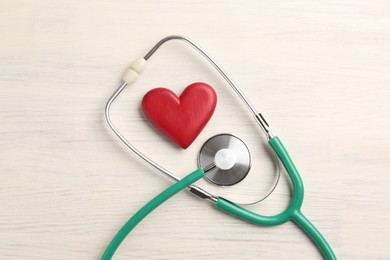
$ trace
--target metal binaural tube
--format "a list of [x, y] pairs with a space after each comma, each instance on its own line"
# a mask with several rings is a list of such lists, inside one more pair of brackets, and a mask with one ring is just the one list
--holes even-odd
[[[134, 82], [142, 71], [146, 63], [145, 62], [166, 42], [172, 40], [182, 40], [198, 51], [208, 62], [210, 62], [219, 73], [228, 83], [242, 100], [248, 109], [254, 116], [256, 121], [259, 125], [269, 140], [273, 137], [269, 129], [268, 124], [260, 113], [258, 113], [251, 103], [239, 88], [234, 82], [209, 54], [192, 41], [185, 37], [176, 35], [172, 35], [164, 38], [157, 43], [145, 56], [137, 61], [127, 72], [124, 78], [124, 80], [108, 101], [105, 108], [105, 118], [108, 126], [112, 131], [126, 146], [143, 160], [177, 183], [180, 179], [176, 175], [161, 166], [146, 156], [134, 146], [116, 129], [111, 120], [110, 115], [110, 109], [112, 104], [117, 97], [123, 90], [127, 86]], [[217, 202], [217, 197], [202, 189], [194, 185], [188, 187], [192, 193], [202, 198], [205, 198], [213, 202]], [[216, 167], [213, 163], [203, 168], [206, 173]], [[274, 186], [270, 193], [260, 200], [258, 202], [268, 197], [274, 188]], [[276, 181], [275, 186], [279, 180], [280, 172]]]
[[148, 158], [148, 157], [141, 152], [134, 146], [116, 129], [111, 120], [110, 113], [111, 104], [123, 90], [127, 85], [127, 82], [122, 82], [121, 84], [108, 101], [105, 108], [105, 118], [107, 123], [109, 127], [116, 136], [132, 151], [142, 159], [154, 167], [161, 171], [174, 181], [178, 181], [180, 179], [167, 170]]

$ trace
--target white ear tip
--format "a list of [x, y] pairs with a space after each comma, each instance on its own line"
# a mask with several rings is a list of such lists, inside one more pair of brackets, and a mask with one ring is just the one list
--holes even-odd
[[131, 68], [137, 72], [139, 74], [145, 69], [147, 61], [143, 58], [141, 58], [137, 60], [131, 65]]
[[141, 73], [142, 73], [146, 66], [147, 61], [143, 58], [139, 58], [141, 59], [136, 60], [125, 73], [123, 77], [123, 81], [128, 82], [126, 83], [130, 84], [136, 81]]
[[123, 81], [128, 82], [126, 83], [130, 84], [134, 82], [138, 79], [139, 75], [138, 73], [131, 68], [129, 68], [125, 73], [123, 77]]

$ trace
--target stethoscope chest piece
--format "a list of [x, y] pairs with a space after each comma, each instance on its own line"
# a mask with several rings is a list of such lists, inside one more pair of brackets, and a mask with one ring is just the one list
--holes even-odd
[[198, 161], [198, 167], [204, 169], [206, 173], [206, 179], [215, 184], [221, 186], [230, 186], [238, 183], [246, 177], [251, 167], [251, 158], [249, 150], [245, 143], [240, 139], [230, 134], [220, 134], [212, 137], [206, 141], [199, 152]]

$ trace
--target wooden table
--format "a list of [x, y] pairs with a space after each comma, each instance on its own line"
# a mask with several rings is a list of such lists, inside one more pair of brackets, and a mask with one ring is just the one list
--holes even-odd
[[[117, 230], [138, 209], [171, 183], [121, 146], [104, 125], [103, 110], [105, 103], [120, 82], [122, 74], [133, 60], [143, 55], [162, 37], [172, 34], [186, 35], [204, 47], [230, 74], [259, 111], [268, 119], [274, 133], [283, 140], [302, 175], [305, 185], [305, 199], [303, 211], [325, 236], [340, 259], [390, 259], [390, 173], [390, 122], [390, 3], [386, 1], [244, 1], [37, 1], [4, 1], [0, 2], [0, 238], [0, 259], [98, 259]], [[238, 202], [252, 202], [264, 195], [275, 178], [274, 166], [267, 152], [265, 139], [235, 94], [208, 64], [184, 43], [172, 42], [163, 47], [150, 61], [144, 75], [132, 86], [127, 88], [113, 107], [114, 123], [134, 144], [180, 177], [195, 169], [198, 150], [206, 139], [217, 133], [232, 133], [243, 139], [252, 151], [253, 165], [250, 175], [235, 188], [218, 188], [200, 180], [199, 185]], [[320, 255], [309, 239], [292, 222], [273, 228], [257, 227], [226, 215], [184, 191], [154, 212], [139, 225], [117, 251], [116, 259], [321, 259]], [[153, 87], [167, 87], [179, 94], [189, 83], [204, 81], [214, 86], [218, 96], [217, 110], [209, 123], [191, 147], [186, 150], [179, 149], [152, 129], [139, 109], [142, 96]], [[263, 214], [275, 214], [287, 207], [291, 194], [286, 176], [283, 172], [280, 182], [273, 195], [263, 202], [249, 208]]]

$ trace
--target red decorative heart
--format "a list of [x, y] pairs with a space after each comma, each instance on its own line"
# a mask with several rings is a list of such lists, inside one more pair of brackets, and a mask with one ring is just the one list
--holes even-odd
[[206, 125], [215, 110], [217, 98], [216, 94], [213, 88], [207, 84], [198, 82], [188, 86], [179, 97], [169, 89], [163, 88], [157, 88], [152, 90], [145, 94], [142, 101], [142, 108], [146, 116], [155, 127], [182, 148], [185, 149], [192, 143]]

